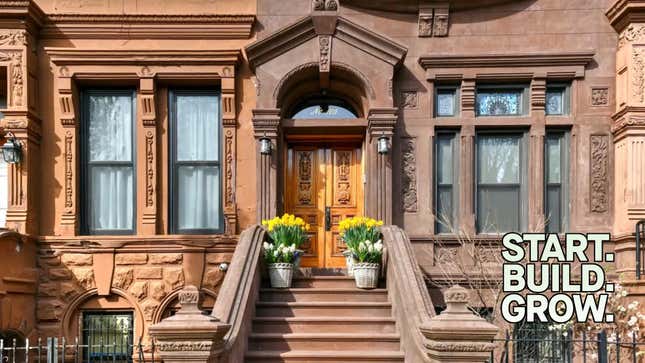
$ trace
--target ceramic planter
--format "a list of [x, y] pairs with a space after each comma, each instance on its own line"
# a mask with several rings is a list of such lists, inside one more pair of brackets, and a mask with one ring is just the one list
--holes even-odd
[[379, 278], [380, 270], [380, 263], [353, 263], [353, 271], [356, 284], [357, 288], [368, 289], [372, 289], [377, 287]]
[[268, 265], [268, 270], [270, 279], [271, 287], [274, 288], [289, 288], [291, 285], [293, 274], [293, 263], [275, 263]]
[[352, 276], [354, 276], [353, 268], [354, 262], [353, 256], [352, 252], [348, 249], [347, 248], [344, 252], [343, 250], [343, 255], [345, 258], [346, 265], [347, 269], [347, 275], [351, 277]]

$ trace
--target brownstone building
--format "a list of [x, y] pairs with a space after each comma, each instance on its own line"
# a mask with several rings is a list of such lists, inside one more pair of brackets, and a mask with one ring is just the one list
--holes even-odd
[[[502, 231], [611, 232], [617, 257], [613, 273], [643, 303], [644, 284], [637, 278], [634, 225], [645, 217], [643, 122], [645, 99], [645, 9], [638, 1], [484, 0], [371, 0], [181, 0], [1, 0], [0, 7], [0, 88], [3, 135], [21, 145], [19, 162], [9, 164], [6, 225], [0, 244], [0, 337], [30, 338], [60, 336], [90, 344], [100, 335], [95, 328], [131, 343], [150, 344], [149, 327], [154, 326], [167, 361], [218, 356], [221, 361], [421, 361], [439, 359], [465, 339], [456, 325], [454, 335], [432, 333], [435, 307], [463, 301], [460, 293], [442, 295], [435, 285], [424, 282], [444, 279], [444, 266], [462, 254], [451, 225], [479, 241], [496, 240]], [[293, 291], [282, 293], [261, 288], [260, 247], [264, 234], [256, 223], [284, 212], [296, 213], [313, 226], [303, 265], [325, 271], [344, 265], [336, 223], [346, 216], [367, 215], [386, 221], [384, 237], [388, 251], [383, 288], [368, 293], [351, 290], [344, 276], [300, 276]], [[199, 307], [211, 315], [182, 315], [205, 331], [179, 330], [185, 337], [160, 322], [176, 313], [180, 304], [192, 307], [193, 286], [202, 292]], [[485, 333], [472, 338], [481, 359], [495, 330], [474, 321]]]

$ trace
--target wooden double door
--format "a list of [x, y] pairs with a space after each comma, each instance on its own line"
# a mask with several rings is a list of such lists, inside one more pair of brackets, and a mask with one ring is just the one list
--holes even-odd
[[290, 143], [286, 155], [285, 204], [286, 212], [301, 217], [311, 225], [309, 242], [302, 248], [305, 252], [302, 261], [302, 267], [342, 267], [346, 265], [342, 253], [347, 248], [339, 237], [338, 226], [342, 219], [362, 214], [364, 204], [360, 144], [344, 142], [325, 143], [305, 142]]

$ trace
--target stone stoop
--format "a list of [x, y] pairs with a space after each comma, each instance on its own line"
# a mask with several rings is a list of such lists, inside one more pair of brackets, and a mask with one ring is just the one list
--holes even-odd
[[295, 277], [291, 289], [274, 289], [266, 287], [261, 289], [245, 359], [246, 363], [257, 362], [287, 362], [291, 363], [338, 362], [404, 362], [404, 355], [401, 350], [400, 337], [392, 312], [392, 306], [388, 298], [387, 289], [383, 286], [373, 290], [362, 290], [355, 287], [353, 278], [341, 275], [342, 271], [318, 269]]

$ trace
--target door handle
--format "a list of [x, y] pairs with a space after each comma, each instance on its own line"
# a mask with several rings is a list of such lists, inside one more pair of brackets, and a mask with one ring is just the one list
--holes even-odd
[[327, 231], [331, 231], [331, 208], [329, 207], [325, 207], [325, 230]]

